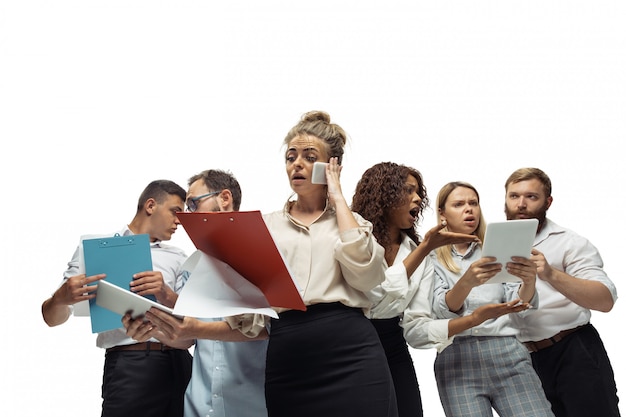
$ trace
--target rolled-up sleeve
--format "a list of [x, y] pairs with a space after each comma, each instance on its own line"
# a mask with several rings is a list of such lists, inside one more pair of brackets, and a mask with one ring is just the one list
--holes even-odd
[[577, 278], [600, 282], [605, 285], [611, 294], [614, 303], [617, 299], [617, 290], [615, 285], [605, 272], [603, 268], [603, 261], [599, 252], [595, 246], [585, 238], [577, 235], [573, 235], [570, 242], [562, 247], [567, 248], [564, 255], [565, 272], [568, 274]]
[[345, 231], [340, 234], [340, 238], [334, 247], [335, 258], [339, 263], [343, 277], [350, 286], [359, 291], [368, 291], [372, 289], [383, 282], [385, 278], [384, 249], [377, 242], [372, 233], [372, 227], [370, 223], [355, 216], [361, 227]]
[[434, 285], [433, 312], [435, 317], [451, 319], [463, 316], [467, 308], [467, 300], [464, 301], [462, 307], [456, 312], [450, 311], [446, 301], [446, 294], [452, 288], [449, 282], [446, 278], [446, 274], [438, 263], [435, 263], [434, 274]]
[[[385, 279], [383, 283], [377, 286], [367, 293], [368, 297], [372, 302], [375, 310], [385, 311], [392, 305], [400, 300], [406, 300], [409, 290], [409, 280], [406, 272], [406, 268], [403, 263], [398, 263], [388, 267], [385, 271]], [[402, 310], [396, 313], [401, 314]]]
[[253, 338], [259, 335], [266, 326], [269, 321], [269, 317], [259, 314], [241, 314], [236, 316], [226, 317], [225, 320], [233, 330], [239, 330], [245, 337]]
[[453, 338], [448, 338], [448, 325], [449, 319], [433, 319], [432, 310], [432, 306], [434, 282], [432, 268], [430, 272], [424, 275], [421, 280], [419, 288], [404, 313], [401, 325], [403, 329], [404, 337], [408, 344], [414, 348], [421, 349], [436, 348], [439, 352], [452, 343]]

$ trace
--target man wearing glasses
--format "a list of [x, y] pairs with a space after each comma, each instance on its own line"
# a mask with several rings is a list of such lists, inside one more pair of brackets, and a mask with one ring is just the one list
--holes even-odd
[[[146, 313], [147, 325], [141, 320], [132, 320], [127, 315], [123, 320], [128, 334], [137, 340], [143, 340], [148, 337], [153, 336], [174, 346], [189, 347], [195, 342], [192, 377], [185, 393], [184, 417], [231, 417], [260, 417], [267, 416], [264, 392], [265, 368], [265, 358], [267, 346], [267, 331], [257, 335], [244, 335], [238, 330], [233, 330], [223, 319], [203, 320], [187, 317], [181, 320], [160, 311]], [[189, 179], [186, 203], [188, 212], [221, 212], [238, 211], [241, 203], [241, 191], [239, 183], [232, 174], [219, 170], [205, 170]]]
[[[219, 194], [223, 191], [214, 191], [210, 192], [194, 197], [189, 197], [187, 200], [187, 211], [194, 212], [198, 211], [198, 203], [206, 199], [208, 200], [209, 197], [217, 196]], [[213, 205], [213, 209], [209, 210], [199, 211], [202, 212], [212, 212], [219, 211], [219, 205], [216, 201]], [[222, 198], [222, 202], [228, 201], [228, 196], [229, 195], [225, 194], [226, 199]], [[225, 191], [231, 191], [229, 190], [222, 190]], [[200, 188], [201, 186], [196, 187]], [[231, 197], [232, 199], [232, 192]]]

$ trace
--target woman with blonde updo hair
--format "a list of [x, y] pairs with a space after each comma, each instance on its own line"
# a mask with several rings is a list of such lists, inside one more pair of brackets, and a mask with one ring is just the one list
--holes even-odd
[[[347, 138], [344, 129], [330, 121], [330, 116], [326, 112], [314, 111], [305, 114], [285, 137], [285, 168], [290, 185], [294, 193], [282, 209], [264, 216], [266, 223], [296, 282], [306, 306], [307, 311], [277, 309], [280, 319], [271, 319], [270, 335], [266, 365], [266, 400], [269, 417], [344, 417], [349, 416], [370, 417], [397, 417], [397, 412], [392, 380], [383, 350], [375, 330], [364, 314], [370, 303], [365, 293], [382, 282], [384, 251], [372, 234], [372, 224], [351, 211], [342, 192], [340, 181], [341, 163]], [[329, 163], [325, 169], [327, 184], [312, 183], [313, 164], [318, 161]]]
[[[320, 111], [312, 111], [303, 115], [301, 121], [297, 124], [289, 131], [284, 140], [284, 145], [288, 146], [290, 141], [294, 138], [301, 135], [310, 135], [322, 140], [326, 143], [330, 156], [338, 159], [338, 164], [341, 165], [344, 152], [344, 148], [347, 142], [347, 136], [343, 128], [336, 124], [330, 123], [330, 117], [327, 113]], [[320, 161], [324, 163], [329, 161]]]

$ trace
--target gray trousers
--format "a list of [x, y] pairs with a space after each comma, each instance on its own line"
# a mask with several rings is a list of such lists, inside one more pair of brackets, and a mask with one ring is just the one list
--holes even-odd
[[447, 417], [493, 417], [492, 407], [502, 417], [555, 417], [547, 400], [539, 378], [532, 366], [529, 351], [513, 336], [457, 336], [453, 343], [437, 355], [435, 362], [435, 375], [442, 405]]

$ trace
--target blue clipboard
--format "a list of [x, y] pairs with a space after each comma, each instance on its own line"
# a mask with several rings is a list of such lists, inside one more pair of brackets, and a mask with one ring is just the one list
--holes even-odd
[[[128, 290], [134, 274], [141, 272], [153, 270], [150, 248], [149, 234], [123, 236], [117, 235], [111, 237], [92, 239], [86, 239], [82, 241], [86, 277], [104, 273], [108, 282]], [[95, 299], [91, 299], [89, 304], [92, 330], [92, 334], [115, 329], [122, 328], [121, 315], [97, 305]], [[156, 301], [155, 296], [147, 296], [151, 301]]]

